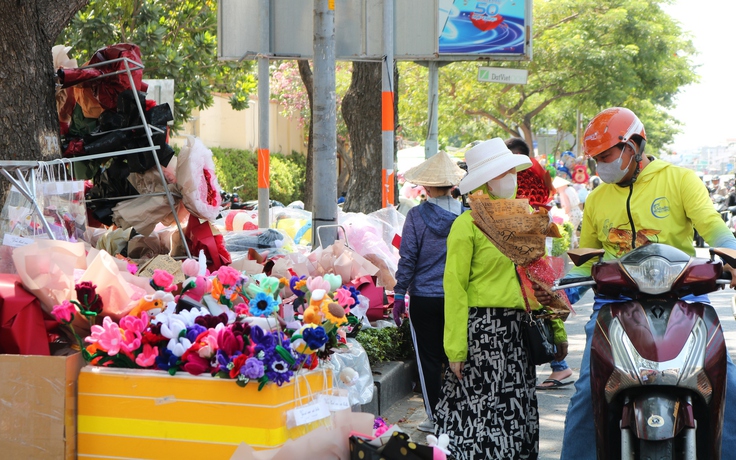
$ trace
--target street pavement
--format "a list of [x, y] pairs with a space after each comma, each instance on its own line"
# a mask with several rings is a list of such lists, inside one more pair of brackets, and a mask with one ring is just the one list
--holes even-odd
[[[575, 390], [572, 384], [558, 389], [537, 391], [540, 419], [539, 460], [560, 460], [565, 415], [569, 401]], [[414, 392], [392, 406], [382, 414], [387, 423], [397, 423], [415, 442], [426, 443], [426, 434], [416, 428], [426, 418], [421, 392]], [[579, 372], [585, 341], [584, 327], [592, 312], [593, 295], [590, 290], [574, 307], [576, 314], [569, 317], [565, 324], [568, 335], [569, 351], [566, 361], [573, 371], [572, 380], [576, 379]], [[718, 313], [723, 328], [727, 346], [732, 359], [736, 356], [736, 325], [731, 306], [734, 290], [727, 289], [710, 294], [711, 301]], [[551, 371], [549, 365], [537, 366], [538, 383], [545, 379]], [[707, 249], [697, 249], [697, 256], [708, 257]]]

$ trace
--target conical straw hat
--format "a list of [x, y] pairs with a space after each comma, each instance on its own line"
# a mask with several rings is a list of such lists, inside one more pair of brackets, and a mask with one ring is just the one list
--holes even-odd
[[446, 187], [457, 185], [463, 177], [465, 173], [451, 158], [446, 152], [441, 151], [416, 166], [408, 170], [404, 175], [406, 181], [423, 186]]

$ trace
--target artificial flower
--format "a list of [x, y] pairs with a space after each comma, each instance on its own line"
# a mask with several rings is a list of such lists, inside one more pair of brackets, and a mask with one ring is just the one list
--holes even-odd
[[268, 363], [267, 365], [265, 373], [269, 380], [280, 386], [284, 383], [289, 381], [293, 374], [289, 367], [288, 363], [281, 359], [277, 358]]
[[77, 301], [82, 305], [85, 310], [95, 313], [101, 313], [103, 306], [102, 300], [96, 292], [96, 285], [89, 281], [85, 281], [75, 285], [75, 289], [77, 297]]
[[97, 344], [98, 348], [107, 352], [109, 356], [113, 356], [119, 353], [121, 344], [123, 340], [120, 327], [109, 317], [104, 317], [102, 326], [96, 325], [92, 326], [91, 331], [91, 335], [85, 338], [85, 342]]
[[289, 286], [292, 292], [298, 297], [304, 297], [305, 294], [306, 282], [305, 276], [298, 277], [296, 276], [292, 276], [289, 281]]
[[329, 339], [323, 327], [322, 326], [318, 326], [314, 328], [305, 328], [302, 333], [302, 337], [310, 349], [315, 350], [315, 351], [320, 349], [326, 344]]
[[159, 353], [159, 349], [150, 345], [146, 343], [143, 347], [142, 351], [136, 356], [135, 361], [139, 366], [143, 368], [147, 368], [152, 367], [155, 363]]
[[319, 290], [323, 290], [328, 293], [330, 289], [330, 283], [322, 278], [320, 275], [316, 277], [309, 277], [307, 280], [307, 287], [314, 295], [315, 291]]
[[183, 366], [182, 366], [184, 370], [193, 375], [198, 375], [209, 372], [211, 367], [209, 360], [201, 357], [198, 354], [187, 351], [182, 357]]
[[334, 296], [336, 301], [343, 307], [349, 307], [355, 304], [355, 300], [353, 297], [351, 292], [347, 289], [343, 288], [338, 288], [335, 292]]
[[322, 312], [327, 320], [337, 326], [340, 326], [347, 323], [347, 319], [344, 310], [339, 304], [332, 302], [323, 304], [322, 308]]
[[236, 284], [241, 277], [241, 273], [237, 270], [229, 266], [222, 266], [217, 270], [216, 275], [222, 284], [226, 286], [232, 286]]
[[264, 292], [260, 292], [249, 302], [249, 306], [248, 308], [251, 315], [256, 316], [268, 317], [278, 308], [279, 302], [274, 299], [274, 297]]
[[177, 287], [172, 284], [174, 280], [174, 276], [166, 271], [164, 270], [155, 269], [151, 281], [151, 285], [154, 289], [159, 290], [163, 290], [169, 292], [173, 291]]
[[263, 362], [256, 358], [250, 356], [245, 362], [245, 364], [241, 370], [241, 373], [246, 377], [250, 379], [257, 379], [262, 378], [265, 372]]
[[60, 323], [67, 324], [71, 323], [77, 310], [74, 304], [67, 300], [64, 300], [61, 304], [54, 306], [51, 313]]
[[181, 268], [184, 275], [188, 277], [195, 277], [199, 275], [200, 269], [200, 265], [198, 260], [194, 259], [187, 259], [182, 262], [182, 266]]
[[241, 370], [244, 366], [248, 357], [240, 353], [232, 362], [232, 366], [229, 370], [229, 374], [230, 378], [235, 379], [240, 373], [241, 375]]
[[323, 276], [323, 279], [328, 282], [329, 286], [328, 292], [332, 292], [339, 288], [342, 284], [342, 279], [341, 275], [328, 273]]

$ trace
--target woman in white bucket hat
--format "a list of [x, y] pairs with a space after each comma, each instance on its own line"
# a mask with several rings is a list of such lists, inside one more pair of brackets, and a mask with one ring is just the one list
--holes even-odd
[[399, 326], [405, 309], [407, 292], [411, 295], [410, 322], [427, 418], [417, 426], [421, 431], [434, 432], [434, 407], [439, 400], [442, 381], [442, 371], [447, 362], [442, 344], [444, 321], [444, 294], [442, 283], [446, 253], [446, 238], [455, 219], [462, 211], [462, 204], [450, 196], [450, 191], [461, 179], [465, 173], [445, 152], [441, 151], [405, 173], [406, 180], [414, 184], [424, 186], [428, 194], [428, 199], [408, 212], [403, 229], [394, 295], [393, 317]]
[[[528, 358], [520, 330], [520, 324], [526, 312], [526, 306], [514, 263], [496, 248], [473, 222], [471, 212], [465, 212], [455, 220], [447, 240], [447, 257], [443, 282], [445, 297], [444, 347], [449, 363], [442, 389], [442, 396], [435, 410], [438, 432], [450, 435], [450, 449], [455, 459], [501, 458], [537, 459], [539, 426], [536, 393], [536, 368]], [[463, 194], [481, 189], [495, 199], [514, 199], [516, 191], [516, 172], [531, 166], [530, 158], [510, 152], [501, 138], [495, 138], [476, 145], [466, 152], [467, 174], [458, 185]], [[555, 328], [555, 342], [561, 346], [567, 339], [560, 321]]]

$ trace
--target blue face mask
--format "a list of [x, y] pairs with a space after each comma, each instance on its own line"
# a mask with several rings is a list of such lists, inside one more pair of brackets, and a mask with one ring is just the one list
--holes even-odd
[[633, 155], [625, 169], [621, 169], [622, 163], [623, 148], [619, 157], [611, 163], [597, 162], [597, 174], [603, 182], [610, 184], [615, 184], [621, 181], [627, 173], [633, 159]]

